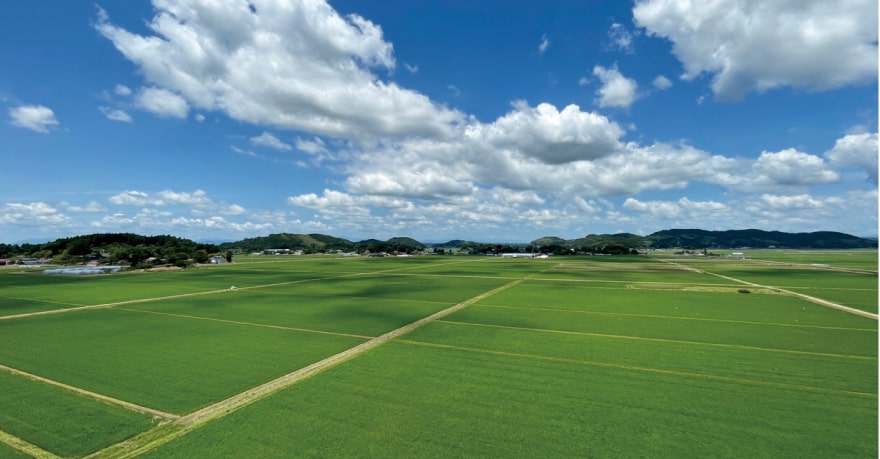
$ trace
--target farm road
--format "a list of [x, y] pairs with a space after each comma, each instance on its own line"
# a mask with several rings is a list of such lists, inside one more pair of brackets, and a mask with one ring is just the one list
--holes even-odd
[[0, 442], [9, 446], [16, 450], [38, 459], [55, 459], [60, 457], [19, 438], [2, 431], [0, 431]]
[[521, 283], [528, 278], [520, 278], [492, 290], [488, 291], [428, 316], [310, 365], [182, 417], [88, 456], [92, 458], [124, 458], [136, 456], [182, 436], [210, 421], [224, 416], [327, 369], [353, 358], [390, 340], [394, 339], [465, 308], [470, 305]]
[[711, 272], [665, 260], [659, 260], [679, 267], [682, 269], [699, 273], [706, 274], [725, 279], [756, 288], [763, 288], [773, 290], [804, 299], [804, 300], [827, 307], [840, 310], [848, 313], [876, 320], [878, 320], [878, 315], [876, 314], [850, 307], [822, 299], [796, 292], [776, 287], [763, 285], [724, 275]]

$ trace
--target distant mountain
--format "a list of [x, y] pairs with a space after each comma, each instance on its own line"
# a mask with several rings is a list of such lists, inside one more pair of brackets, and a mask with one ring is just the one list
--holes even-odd
[[[749, 229], [743, 230], [709, 231], [697, 229], [671, 229], [656, 232], [647, 236], [640, 236], [628, 233], [596, 235], [592, 234], [578, 239], [566, 240], [560, 244], [558, 238], [543, 238], [533, 241], [532, 245], [539, 247], [547, 245], [589, 250], [602, 247], [615, 246], [631, 248], [644, 248], [667, 249], [675, 248], [694, 249], [717, 248], [811, 248], [834, 249], [859, 248], [875, 248], [879, 245], [877, 240], [862, 238], [843, 233], [826, 231], [807, 233], [790, 233]], [[545, 241], [555, 241], [555, 244], [541, 244]]]
[[441, 244], [425, 244], [410, 237], [395, 237], [387, 240], [369, 239], [356, 242], [328, 235], [280, 233], [216, 245], [200, 243], [172, 236], [144, 236], [128, 233], [93, 234], [63, 238], [40, 244], [0, 244], [0, 257], [25, 256], [71, 259], [99, 254], [109, 254], [111, 259], [128, 260], [133, 266], [144, 258], [153, 257], [167, 260], [192, 258], [198, 261], [211, 254], [229, 251], [241, 253], [261, 252], [267, 249], [281, 249], [302, 250], [308, 253], [332, 250], [381, 252], [418, 251], [428, 248], [462, 248], [474, 253], [496, 253], [521, 250], [529, 250], [563, 254], [585, 251], [608, 253], [631, 253], [635, 249], [668, 249], [679, 248], [697, 250], [719, 248], [796, 248], [833, 249], [878, 248], [878, 239], [864, 238], [838, 232], [822, 231], [807, 233], [790, 233], [752, 229], [719, 231], [709, 231], [697, 229], [667, 229], [645, 236], [628, 233], [608, 234], [591, 234], [582, 238], [566, 240], [555, 236], [548, 236], [537, 239], [528, 244], [492, 244], [458, 240], [454, 240]]
[[530, 243], [530, 245], [535, 246], [539, 246], [562, 245], [566, 245], [566, 240], [561, 238], [552, 236], [544, 237], [535, 240]]
[[720, 231], [707, 231], [695, 229], [670, 229], [656, 232], [646, 237], [651, 241], [651, 247], [658, 248], [672, 248], [676, 247], [689, 248], [737, 248], [742, 247], [765, 248], [805, 248], [828, 249], [863, 248], [878, 247], [876, 241], [838, 232], [823, 231], [807, 233], [788, 233], [776, 231], [766, 231], [753, 229]]
[[354, 242], [341, 238], [320, 234], [305, 234], [279, 233], [261, 237], [249, 238], [235, 242], [227, 242], [219, 245], [221, 250], [238, 250], [244, 252], [261, 252], [268, 249], [279, 249], [302, 250], [308, 252], [315, 252], [333, 250], [351, 251], [362, 249], [378, 252], [383, 251], [387, 252], [403, 250], [412, 251], [423, 249], [427, 245], [408, 237], [396, 237], [385, 241], [370, 239]]
[[457, 239], [452, 240], [442, 243], [435, 243], [431, 244], [431, 247], [436, 248], [441, 248], [445, 249], [452, 248], [458, 248], [469, 245], [473, 245], [478, 244], [474, 242]]
[[390, 246], [396, 246], [399, 248], [414, 250], [426, 248], [426, 244], [420, 242], [414, 239], [407, 237], [394, 237], [385, 242]]
[[245, 252], [261, 252], [268, 249], [283, 249], [317, 251], [330, 250], [354, 250], [355, 244], [345, 239], [319, 234], [304, 234], [278, 233], [266, 236], [250, 238], [235, 242], [227, 242], [219, 245], [221, 250], [239, 250]]

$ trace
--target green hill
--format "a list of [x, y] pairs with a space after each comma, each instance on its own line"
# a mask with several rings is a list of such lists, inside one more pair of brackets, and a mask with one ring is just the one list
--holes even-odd
[[670, 249], [676, 248], [691, 249], [722, 248], [802, 248], [830, 249], [877, 248], [878, 240], [862, 238], [843, 233], [826, 231], [806, 233], [790, 233], [752, 229], [719, 231], [711, 231], [696, 229], [670, 229], [656, 232], [644, 237], [629, 233], [589, 235], [582, 238], [563, 241], [559, 238], [546, 237], [535, 240], [530, 244], [538, 248], [546, 247], [554, 250], [558, 247], [577, 250], [590, 251], [610, 247]]
[[279, 233], [261, 237], [248, 238], [235, 242], [227, 242], [220, 245], [221, 250], [238, 250], [244, 252], [261, 252], [268, 249], [279, 249], [302, 250], [309, 252], [331, 250], [353, 250], [355, 246], [352, 242], [345, 239], [319, 234], [306, 234]]

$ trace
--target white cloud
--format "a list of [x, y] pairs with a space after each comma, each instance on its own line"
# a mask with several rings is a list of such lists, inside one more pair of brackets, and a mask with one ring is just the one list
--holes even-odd
[[20, 127], [41, 133], [49, 133], [49, 127], [53, 127], [59, 124], [53, 112], [50, 108], [40, 105], [25, 105], [12, 108], [8, 111], [11, 118], [10, 123], [15, 126]]
[[259, 216], [264, 221], [232, 221], [218, 215], [209, 215], [197, 217], [189, 217], [177, 215], [173, 213], [148, 208], [131, 215], [121, 212], [112, 213], [90, 223], [90, 227], [103, 231], [142, 231], [146, 230], [167, 232], [186, 237], [198, 236], [215, 238], [221, 234], [240, 233], [253, 234], [275, 230], [276, 226], [287, 227], [289, 223], [284, 217], [279, 215]]
[[198, 122], [202, 122], [206, 119], [204, 115], [200, 113], [194, 115], [194, 119]]
[[738, 99], [750, 92], [760, 92], [784, 86], [793, 86], [815, 91], [832, 89], [846, 85], [876, 81], [878, 64], [877, 35], [878, 6], [876, 0], [814, 0], [780, 1], [730, 0], [684, 2], [676, 0], [640, 0], [633, 8], [635, 22], [651, 34], [669, 39], [673, 44], [673, 51], [684, 67], [683, 79], [692, 80], [704, 73], [714, 74], [712, 89], [722, 99]]
[[132, 206], [145, 208], [150, 207], [182, 206], [186, 210], [193, 214], [199, 215], [212, 214], [222, 214], [237, 215], [245, 213], [246, 209], [239, 205], [215, 201], [209, 198], [204, 190], [196, 190], [192, 192], [178, 192], [170, 190], [165, 190], [155, 193], [132, 190], [123, 192], [112, 196], [107, 200], [114, 204], [124, 206]]
[[550, 44], [550, 42], [546, 34], [545, 34], [543, 35], [542, 36], [541, 41], [538, 47], [538, 50], [539, 54], [544, 54], [548, 48]]
[[119, 96], [126, 97], [131, 95], [132, 94], [132, 90], [128, 87], [124, 85], [118, 84], [117, 84], [114, 89], [114, 93]]
[[618, 139], [625, 133], [619, 126], [601, 115], [581, 111], [577, 105], [569, 105], [561, 111], [551, 104], [543, 103], [534, 108], [529, 106], [524, 102], [516, 102], [513, 110], [490, 124], [471, 124], [466, 130], [464, 135], [469, 140], [528, 158], [533, 158], [548, 164], [560, 164], [581, 160], [591, 160], [609, 155], [621, 149], [622, 145]]
[[[323, 164], [336, 175], [336, 188], [287, 198], [294, 211], [258, 217], [241, 206], [214, 201], [204, 192], [127, 192], [111, 197], [111, 203], [142, 208], [139, 214], [119, 217], [201, 229], [262, 227], [285, 231], [293, 220], [298, 231], [317, 230], [342, 235], [366, 234], [371, 237], [402, 231], [441, 236], [453, 231], [514, 230], [524, 221], [547, 228], [590, 230], [590, 225], [634, 225], [692, 221], [710, 212], [716, 220], [736, 227], [744, 218], [778, 227], [772, 218], [787, 218], [796, 206], [784, 209], [759, 196], [800, 196], [840, 178], [830, 167], [871, 166], [864, 156], [841, 142], [823, 158], [796, 151], [765, 152], [757, 159], [723, 157], [685, 144], [627, 142], [624, 127], [598, 112], [583, 111], [576, 105], [514, 103], [508, 113], [486, 122], [445, 107], [387, 80], [396, 67], [392, 45], [384, 40], [381, 28], [357, 16], [340, 16], [323, 1], [295, 3], [267, 0], [251, 12], [244, 3], [161, 0], [144, 36], [118, 28], [99, 12], [97, 29], [140, 69], [150, 86], [180, 99], [178, 114], [220, 112], [236, 120], [262, 127], [248, 144], [301, 152], [292, 158], [298, 165]], [[578, 84], [602, 83], [596, 94], [598, 107], [630, 107], [638, 97], [638, 85], [615, 67], [598, 66]], [[738, 203], [694, 195], [671, 201], [624, 199], [629, 194], [662, 190], [686, 194], [694, 182], [741, 199]], [[609, 32], [614, 49], [631, 53], [634, 34], [618, 23]], [[658, 91], [670, 87], [673, 82], [661, 74], [651, 83]], [[843, 208], [831, 200], [817, 196], [831, 215]], [[237, 154], [259, 157], [256, 152], [230, 145]], [[538, 52], [547, 51], [550, 40], [544, 35]], [[447, 96], [461, 92], [449, 84]], [[798, 221], [809, 221], [810, 215], [797, 214]], [[405, 69], [414, 74], [417, 67], [404, 63]], [[173, 216], [161, 216], [157, 210], [173, 212]], [[294, 212], [310, 215], [292, 220]]]
[[230, 148], [231, 149], [238, 154], [259, 158], [261, 158], [261, 156], [250, 150], [245, 150], [240, 148], [233, 145], [231, 145]]
[[276, 137], [270, 133], [264, 131], [260, 136], [250, 138], [250, 142], [255, 145], [263, 146], [271, 148], [276, 150], [283, 151], [288, 151], [293, 149], [290, 145], [283, 142]]
[[59, 206], [65, 210], [72, 212], [89, 212], [93, 213], [98, 212], [102, 212], [107, 210], [106, 208], [95, 201], [91, 201], [84, 206], [75, 206], [65, 202], [60, 203]]
[[624, 208], [628, 210], [640, 212], [645, 212], [664, 218], [671, 218], [680, 215], [681, 209], [676, 203], [659, 201], [646, 202], [642, 202], [632, 198], [627, 198], [623, 205]]
[[636, 144], [623, 144], [617, 139], [624, 133], [621, 128], [600, 115], [582, 112], [574, 105], [559, 111], [548, 103], [532, 108], [519, 103], [512, 112], [491, 123], [477, 123], [467, 127], [461, 137], [446, 142], [418, 139], [392, 144], [384, 144], [343, 159], [348, 177], [345, 184], [348, 191], [365, 195], [400, 196], [405, 198], [444, 201], [477, 195], [482, 189], [494, 188], [541, 193], [561, 193], [595, 197], [632, 193], [644, 190], [683, 188], [695, 180], [725, 186], [734, 182], [730, 178], [741, 165], [739, 161], [713, 155], [685, 145], [656, 144], [644, 147]]
[[150, 196], [146, 193], [138, 191], [125, 191], [125, 192], [115, 195], [109, 198], [109, 201], [114, 204], [121, 205], [142, 206], [151, 204], [156, 205], [150, 201]]
[[610, 43], [609, 47], [613, 50], [621, 51], [631, 55], [634, 51], [633, 34], [620, 23], [613, 23], [609, 29], [608, 36]]
[[136, 102], [139, 107], [152, 113], [162, 117], [185, 118], [188, 114], [189, 106], [186, 100], [179, 95], [164, 88], [151, 87], [149, 88], [141, 88], [136, 97]]
[[419, 69], [417, 65], [413, 65], [406, 63], [404, 63], [404, 66], [408, 72], [409, 71], [411, 74], [415, 74], [417, 73]]
[[318, 155], [323, 153], [327, 153], [328, 151], [324, 142], [321, 138], [316, 137], [312, 140], [308, 140], [300, 138], [297, 138], [295, 145], [298, 150], [308, 153], [312, 155]]
[[869, 180], [876, 184], [878, 183], [878, 133], [862, 133], [860, 134], [850, 134], [836, 140], [834, 147], [825, 153], [825, 157], [829, 160], [832, 165], [841, 167], [856, 166], [864, 169], [868, 176]]
[[68, 222], [69, 218], [48, 204], [43, 202], [33, 202], [28, 204], [16, 203], [9, 203], [0, 207], [0, 224], [25, 225], [60, 225]]
[[795, 150], [791, 148], [777, 152], [762, 152], [758, 159], [752, 164], [752, 172], [748, 178], [748, 187], [781, 186], [809, 186], [837, 182], [840, 178], [838, 174], [829, 169], [822, 158]]
[[350, 177], [346, 182], [347, 188], [357, 193], [372, 195], [398, 196], [409, 198], [430, 199], [439, 199], [451, 196], [468, 194], [472, 191], [472, 187], [469, 183], [463, 182], [442, 173], [435, 168], [428, 168], [421, 170], [403, 169], [391, 172], [379, 171], [367, 172]]
[[595, 66], [592, 73], [599, 78], [603, 85], [597, 91], [598, 97], [597, 102], [600, 107], [616, 107], [627, 108], [637, 99], [637, 84], [634, 80], [624, 77], [618, 70], [616, 66], [610, 68], [606, 68], [601, 66]]
[[130, 115], [123, 111], [118, 109], [112, 109], [108, 107], [104, 106], [100, 106], [99, 109], [109, 120], [124, 122], [129, 123], [133, 121]]
[[774, 209], [816, 209], [823, 206], [823, 202], [810, 196], [811, 195], [804, 194], [789, 196], [785, 196], [766, 194], [761, 195], [761, 202], [767, 206]]
[[142, 36], [116, 26], [99, 13], [96, 28], [127, 58], [136, 64], [149, 82], [166, 91], [162, 100], [173, 101], [174, 105], [150, 106], [155, 112], [183, 118], [189, 106], [207, 111], [220, 110], [234, 119], [248, 123], [366, 141], [385, 136], [445, 136], [464, 116], [458, 112], [435, 104], [426, 96], [380, 79], [372, 70], [394, 70], [393, 46], [384, 40], [380, 27], [357, 15], [341, 16], [324, 1], [294, 3], [277, 0], [265, 0], [252, 12], [246, 2], [169, 1], [154, 2], [156, 14], [147, 25], [151, 34]]
[[672, 86], [672, 82], [669, 79], [662, 75], [658, 75], [652, 82], [652, 84], [656, 89], [663, 90], [668, 89]]

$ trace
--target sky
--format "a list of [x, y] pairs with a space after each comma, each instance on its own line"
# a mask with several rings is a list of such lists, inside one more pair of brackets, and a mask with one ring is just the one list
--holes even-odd
[[867, 237], [878, 234], [878, 6], [876, 0], [720, 0], [464, 1], [178, 0], [8, 2], [0, 19], [0, 165], [0, 243], [42, 242], [82, 234], [117, 232], [173, 235], [211, 243], [279, 233], [321, 233], [354, 240], [408, 236], [428, 243], [460, 239], [488, 242], [527, 242], [547, 235], [571, 239], [593, 234], [626, 232], [644, 235], [670, 228], [779, 230], [789, 232], [836, 231]]

